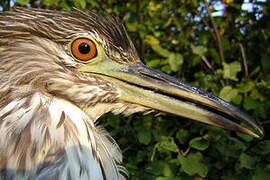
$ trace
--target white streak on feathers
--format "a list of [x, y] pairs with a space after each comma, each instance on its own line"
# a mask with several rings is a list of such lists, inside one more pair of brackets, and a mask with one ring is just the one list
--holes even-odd
[[[11, 179], [29, 179], [30, 177], [34, 179], [50, 178], [66, 179], [70, 178], [75, 179], [102, 179], [106, 177], [106, 179], [125, 179], [121, 174], [123, 170], [116, 165], [122, 162], [122, 157], [119, 148], [114, 141], [105, 130], [99, 127], [95, 127], [94, 123], [82, 110], [65, 100], [47, 97], [39, 93], [36, 93], [31, 96], [16, 100], [11, 102], [0, 110], [0, 137], [7, 137], [5, 138], [0, 138], [0, 147], [6, 147], [0, 149], [0, 159], [6, 159], [0, 163], [2, 168], [6, 170], [5, 175]], [[64, 116], [64, 122], [58, 127], [59, 122]], [[30, 104], [26, 103], [30, 97]], [[21, 148], [16, 148], [19, 144]], [[21, 141], [23, 139], [26, 141]]]

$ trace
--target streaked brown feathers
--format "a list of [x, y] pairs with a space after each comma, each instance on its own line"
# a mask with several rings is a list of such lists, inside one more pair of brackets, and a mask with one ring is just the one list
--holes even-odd
[[73, 59], [67, 50], [67, 46], [71, 39], [82, 34], [87, 34], [93, 37], [103, 48], [107, 56], [118, 62], [131, 64], [140, 61], [123, 25], [109, 15], [103, 16], [91, 12], [86, 13], [76, 10], [72, 12], [64, 12], [36, 9], [15, 8], [13, 12], [5, 12], [0, 14], [0, 138], [0, 176], [9, 179], [88, 179], [103, 178], [124, 179], [125, 169], [118, 165], [122, 162], [122, 157], [118, 146], [105, 130], [100, 127], [96, 127], [94, 123], [99, 116], [107, 112], [112, 111], [117, 114], [124, 112], [129, 114], [147, 109], [139, 105], [126, 103], [119, 101], [119, 91], [113, 84], [93, 75], [86, 75], [76, 71], [80, 64]]

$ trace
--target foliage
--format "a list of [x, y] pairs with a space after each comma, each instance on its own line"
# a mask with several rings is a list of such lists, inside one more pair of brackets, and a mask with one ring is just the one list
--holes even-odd
[[[74, 6], [83, 10], [104, 11], [120, 17], [126, 25], [128, 31], [143, 61], [149, 66], [181, 79], [221, 97], [243, 109], [259, 123], [265, 129], [265, 135], [263, 139], [255, 139], [249, 136], [197, 123], [190, 120], [162, 113], [146, 115], [137, 114], [127, 118], [110, 114], [103, 116], [101, 122], [117, 141], [123, 151], [124, 157], [124, 165], [130, 173], [130, 179], [163, 180], [198, 179], [240, 179], [265, 180], [270, 178], [270, 142], [269, 137], [270, 125], [270, 48], [269, 44], [270, 38], [270, 2], [251, 0], [252, 9], [243, 10], [244, 1], [222, 1], [208, 1], [210, 11], [216, 12], [217, 3], [224, 8], [221, 14], [210, 19], [206, 6], [206, 1], [184, 0], [177, 1], [173, 0], [153, 1], [141, 0], [124, 1], [116, 0], [101, 1], [87, 0], [16, 0], [16, 5], [65, 10], [70, 10]], [[2, 0], [0, 4], [3, 10], [7, 10], [12, 4], [6, 0]]]

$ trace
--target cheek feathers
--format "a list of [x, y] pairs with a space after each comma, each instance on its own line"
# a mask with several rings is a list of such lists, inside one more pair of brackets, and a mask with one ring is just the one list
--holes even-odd
[[94, 105], [98, 103], [108, 103], [118, 101], [120, 94], [114, 85], [100, 78], [93, 76], [82, 76], [84, 77], [77, 76], [73, 76], [66, 74], [61, 74], [64, 76], [53, 77], [47, 81], [47, 89], [50, 94], [63, 98], [74, 103], [82, 108], [86, 108]]

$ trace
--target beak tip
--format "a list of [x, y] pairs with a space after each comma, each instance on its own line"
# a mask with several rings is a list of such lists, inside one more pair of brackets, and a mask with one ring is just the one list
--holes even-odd
[[257, 132], [258, 133], [254, 133], [254, 132], [247, 129], [245, 129], [245, 132], [241, 131], [244, 133], [249, 135], [258, 139], [262, 139], [264, 135], [264, 133], [262, 129], [258, 126], [255, 128], [254, 128]]
[[256, 130], [259, 132], [260, 136], [260, 138], [263, 138], [264, 134], [264, 132], [262, 128], [258, 127]]

